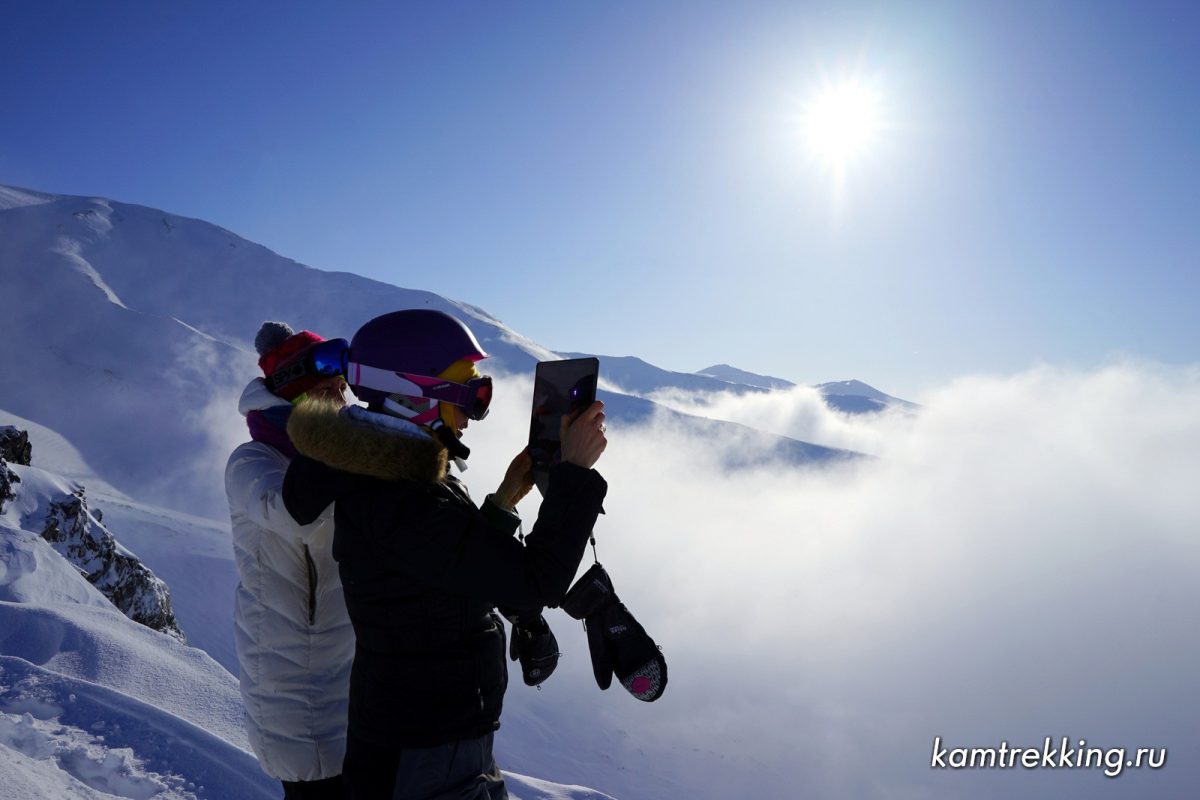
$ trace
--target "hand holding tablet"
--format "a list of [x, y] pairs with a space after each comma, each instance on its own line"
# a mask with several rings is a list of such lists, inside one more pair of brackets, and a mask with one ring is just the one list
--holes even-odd
[[587, 468], [592, 468], [606, 447], [603, 401], [595, 401], [592, 405], [580, 413], [572, 421], [570, 416], [563, 416], [560, 431], [562, 460]]

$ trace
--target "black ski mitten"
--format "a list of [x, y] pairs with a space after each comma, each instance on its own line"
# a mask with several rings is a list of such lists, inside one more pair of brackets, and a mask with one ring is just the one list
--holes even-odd
[[652, 702], [662, 695], [667, 683], [667, 669], [665, 660], [659, 648], [616, 595], [607, 572], [597, 563], [590, 568], [569, 591], [561, 603], [561, 608], [572, 617], [584, 620], [587, 633], [594, 674], [599, 687], [603, 690], [609, 688], [614, 673], [626, 689], [637, 699]]
[[556, 668], [559, 656], [558, 644], [543, 615], [539, 614], [535, 616], [525, 614], [508, 617], [512, 623], [510, 647], [510, 659], [520, 662], [525, 685], [537, 686], [546, 680]]

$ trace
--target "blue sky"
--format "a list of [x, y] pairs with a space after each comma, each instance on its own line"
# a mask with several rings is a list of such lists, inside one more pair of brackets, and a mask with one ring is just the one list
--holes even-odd
[[[667, 368], [690, 371], [721, 361], [807, 383], [856, 377], [906, 397], [968, 371], [1009, 372], [1039, 362], [1088, 367], [1120, 355], [1193, 363], [1200, 335], [1200, 8], [1184, 3], [809, 4], [805, 3], [47, 3], [8, 4], [0, 34], [6, 67], [0, 72], [0, 182], [55, 192], [101, 195], [210, 220], [311, 266], [349, 271], [473, 302], [550, 348], [640, 356]], [[854, 76], [877, 87], [885, 123], [836, 203], [828, 169], [808, 156], [799, 135], [799, 113], [821, 84]]]

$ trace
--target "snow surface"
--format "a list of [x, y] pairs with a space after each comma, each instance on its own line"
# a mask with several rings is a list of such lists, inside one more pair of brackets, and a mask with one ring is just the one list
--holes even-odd
[[[28, 432], [33, 446], [33, 469], [12, 465], [29, 491], [20, 491], [17, 502], [7, 504], [5, 513], [18, 528], [22, 517], [40, 521], [46, 514], [46, 499], [68, 493], [77, 486], [86, 490], [90, 510], [102, 512], [105, 526], [111, 530], [124, 550], [134, 554], [169, 586], [176, 619], [191, 645], [202, 649], [235, 676], [238, 672], [233, 642], [233, 596], [237, 581], [229, 524], [137, 502], [99, 478], [75, 448], [54, 430], [1, 410], [0, 425], [12, 425]], [[85, 583], [103, 605], [108, 601]], [[71, 579], [66, 586], [75, 587], [77, 582]]]
[[116, 796], [144, 800], [151, 798], [277, 798], [278, 786], [261, 774], [252, 755], [182, 717], [148, 704], [136, 696], [47, 669], [20, 658], [4, 655], [0, 657], [0, 745], [8, 751], [0, 751], [0, 785], [21, 789], [5, 796], [54, 800]]
[[[276, 798], [279, 786], [261, 772], [245, 738], [237, 679], [206, 652], [130, 621], [36, 533], [52, 500], [76, 487], [76, 482], [38, 467], [11, 466], [21, 480], [0, 518], [0, 796], [36, 800], [113, 797], [173, 800]], [[236, 581], [227, 529], [203, 519], [142, 504], [116, 494], [100, 496], [106, 525], [135, 542], [140, 556], [169, 582], [180, 623], [194, 645], [199, 644], [235, 666], [232, 641], [232, 594]], [[584, 787], [558, 784], [506, 771], [513, 800], [603, 800], [610, 796]], [[31, 432], [35, 463], [42, 453], [76, 469], [76, 477], [88, 479], [86, 466], [55, 432], [40, 426]]]
[[123, 496], [117, 489], [104, 481], [87, 462], [79, 450], [55, 430], [0, 408], [0, 426], [13, 426], [28, 433], [33, 446], [32, 459], [37, 466], [72, 483], [84, 485], [92, 495], [97, 490], [111, 496]]
[[241, 701], [236, 679], [204, 652], [129, 620], [88, 583], [82, 574], [37, 534], [49, 503], [72, 485], [67, 480], [35, 467], [11, 466], [21, 479], [0, 520], [0, 782], [6, 797], [53, 798], [116, 796], [132, 798], [275, 797], [275, 788], [258, 769], [243, 732]]
[[27, 206], [46, 204], [54, 201], [57, 196], [35, 191], [0, 185], [0, 210], [5, 210]]
[[613, 800], [612, 796], [584, 787], [557, 784], [514, 773], [504, 772], [504, 777], [510, 800]]
[[[106, 601], [102, 604], [84, 589], [67, 587], [68, 571], [47, 567], [52, 561], [39, 538], [32, 534], [0, 529], [6, 545], [4, 555], [9, 567], [0, 596], [11, 598], [0, 602], [0, 653], [20, 658], [58, 673], [96, 683], [138, 698], [200, 726], [236, 746], [246, 749], [236, 680], [205, 653], [129, 620]], [[9, 580], [20, 579], [22, 586], [11, 587]], [[78, 572], [74, 579], [90, 589]], [[21, 566], [12, 570], [14, 560]]]
[[233, 641], [233, 602], [237, 581], [229, 525], [128, 500], [121, 497], [88, 492], [92, 505], [103, 509], [105, 525], [171, 588], [172, 605], [178, 623], [192, 645], [203, 650], [236, 677], [239, 671]]

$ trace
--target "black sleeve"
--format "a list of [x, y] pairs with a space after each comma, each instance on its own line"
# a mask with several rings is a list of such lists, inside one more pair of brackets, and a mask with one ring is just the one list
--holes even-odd
[[321, 514], [336, 498], [345, 474], [307, 456], [298, 455], [290, 464], [284, 478], [281, 492], [285, 507], [290, 515], [301, 525], [308, 525], [317, 519]]
[[480, 507], [480, 511], [494, 528], [510, 536], [516, 533], [520, 525], [520, 517], [514, 512], [503, 509], [488, 495]]
[[392, 518], [375, 520], [372, 533], [378, 547], [386, 551], [397, 568], [416, 582], [521, 610], [557, 604], [568, 588], [581, 560], [608, 486], [598, 472], [565, 462], [554, 467], [547, 493], [536, 521], [524, 544], [496, 529], [480, 509], [456, 504], [448, 499], [428, 497], [398, 503]]
[[[492, 526], [497, 530], [512, 537], [518, 530], [520, 525], [520, 518], [515, 512], [500, 508], [490, 494], [480, 506], [480, 511]], [[499, 603], [497, 610], [513, 624], [517, 624], [518, 620], [532, 622], [538, 619], [544, 610], [542, 606], [523, 609], [517, 609]]]

